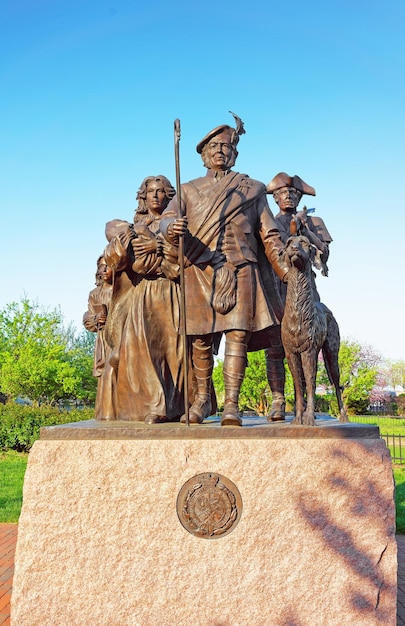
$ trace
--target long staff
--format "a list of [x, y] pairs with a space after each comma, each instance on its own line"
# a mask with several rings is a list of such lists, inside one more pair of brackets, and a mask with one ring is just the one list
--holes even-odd
[[[180, 274], [180, 303], [181, 325], [181, 331], [183, 338], [183, 358], [184, 380], [184, 399], [185, 417], [186, 425], [190, 426], [189, 417], [188, 376], [188, 355], [187, 344], [186, 321], [185, 279], [184, 270], [184, 235], [179, 236], [179, 251], [178, 255]], [[174, 136], [175, 156], [176, 178], [176, 190], [178, 210], [178, 218], [183, 217], [181, 198], [180, 169], [180, 157], [179, 153], [180, 131], [180, 119], [174, 120]]]

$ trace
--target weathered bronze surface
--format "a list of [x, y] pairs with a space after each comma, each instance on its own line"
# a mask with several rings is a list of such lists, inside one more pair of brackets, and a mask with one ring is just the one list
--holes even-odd
[[[302, 211], [297, 211], [299, 203], [303, 195], [316, 196], [315, 189], [306, 183], [298, 175], [290, 176], [282, 171], [274, 177], [267, 186], [267, 193], [272, 194], [275, 201], [279, 209], [279, 213], [276, 214], [275, 219], [284, 245], [290, 236], [291, 232], [291, 221], [295, 223], [296, 229], [300, 234], [305, 235], [318, 251], [318, 257], [321, 267], [322, 272], [326, 277], [328, 274], [327, 262], [329, 255], [329, 245], [332, 241], [332, 238], [328, 231], [324, 222], [320, 217], [314, 215], [310, 215], [305, 206]], [[282, 292], [285, 301], [286, 283]]]
[[[285, 380], [284, 359], [287, 340], [289, 352], [287, 360], [291, 370], [292, 354], [296, 354], [292, 373], [298, 402], [297, 413], [297, 423], [302, 423], [304, 406], [304, 395], [307, 391], [310, 397], [307, 418], [312, 425], [314, 419], [312, 405], [315, 388], [306, 389], [306, 379], [302, 367], [298, 367], [308, 356], [308, 342], [313, 331], [316, 336], [312, 342], [312, 352], [316, 352], [316, 363], [322, 342], [314, 326], [317, 322], [316, 316], [324, 319], [323, 324], [329, 319], [328, 338], [323, 349], [329, 378], [337, 390], [341, 420], [348, 421], [341, 401], [337, 358], [340, 342], [338, 326], [332, 314], [326, 306], [312, 304], [320, 302], [312, 265], [320, 269], [323, 275], [328, 276], [327, 262], [329, 255], [329, 245], [332, 239], [322, 219], [317, 216], [311, 216], [306, 207], [297, 213], [298, 205], [303, 195], [316, 196], [315, 189], [296, 175], [291, 176], [281, 171], [267, 184], [267, 193], [272, 194], [280, 210], [275, 218], [283, 243], [288, 247], [291, 234], [299, 234], [306, 237], [311, 251], [311, 256], [306, 267], [308, 282], [304, 301], [299, 300], [305, 292], [300, 291], [300, 295], [290, 285], [289, 304], [284, 313], [284, 334], [279, 342], [275, 341], [265, 350], [268, 382], [273, 392], [273, 403], [268, 420], [283, 420], [285, 416], [285, 403], [284, 392]], [[288, 267], [288, 280], [284, 282], [277, 280], [280, 295], [285, 308], [289, 281], [296, 278], [297, 269], [290, 254], [285, 250], [283, 258]], [[308, 378], [312, 381], [314, 374], [313, 361], [306, 366]], [[306, 354], [302, 360], [297, 356], [305, 350]], [[303, 325], [301, 331], [300, 321]], [[299, 317], [300, 323], [295, 317]]]
[[140, 187], [137, 197], [139, 202], [133, 224], [120, 219], [107, 223], [106, 233], [109, 241], [104, 253], [106, 261], [113, 271], [114, 277], [112, 299], [106, 325], [106, 339], [111, 350], [110, 361], [114, 369], [116, 394], [116, 419], [127, 420], [143, 420], [149, 424], [178, 420], [184, 411], [183, 389], [184, 381], [182, 361], [182, 339], [178, 331], [180, 314], [177, 258], [171, 259], [171, 246], [160, 236], [160, 225], [161, 213], [176, 192], [166, 177], [160, 175], [146, 177]]
[[340, 375], [338, 361], [338, 355], [340, 343], [339, 328], [331, 311], [323, 304], [314, 298], [313, 291], [312, 264], [314, 260], [315, 251], [308, 238], [302, 235], [288, 238], [283, 257], [288, 269], [288, 282], [284, 315], [281, 326], [281, 334], [288, 364], [294, 381], [295, 397], [295, 424], [315, 425], [315, 408], [314, 404], [318, 355], [321, 348], [329, 378], [335, 389], [340, 412], [339, 420], [343, 422], [348, 421], [343, 405], [339, 381]]
[[[221, 426], [242, 426], [238, 397], [245, 372], [248, 351], [265, 349], [267, 376], [274, 400], [267, 420], [274, 422], [285, 421], [285, 347], [294, 378], [297, 398], [297, 423], [313, 424], [313, 381], [318, 353], [322, 348], [330, 378], [337, 390], [341, 421], [347, 419], [341, 401], [337, 361], [339, 331], [332, 314], [320, 301], [315, 282], [312, 263], [326, 275], [331, 237], [322, 219], [308, 215], [314, 209], [296, 211], [302, 194], [315, 195], [315, 189], [296, 176], [280, 173], [267, 185], [232, 170], [238, 155], [237, 146], [245, 127], [239, 117], [234, 114], [236, 128], [223, 124], [209, 131], [197, 145], [196, 149], [207, 169], [206, 175], [181, 185], [179, 152], [180, 122], [175, 120], [175, 149], [177, 193], [165, 176], [148, 176], [141, 184], [137, 197], [139, 204], [132, 223], [117, 218], [106, 225], [107, 245], [101, 259], [103, 280], [89, 295], [89, 309], [84, 317], [85, 328], [97, 333], [94, 374], [99, 378], [95, 416], [99, 420], [143, 421], [149, 425], [177, 421], [199, 425], [216, 412], [216, 400], [212, 382], [213, 358], [222, 336], [225, 337], [224, 364], [225, 400]], [[311, 251], [305, 271], [308, 279], [305, 298], [309, 316], [297, 298], [297, 266], [291, 253], [290, 233], [306, 238]], [[268, 205], [266, 194], [272, 194], [280, 212], [274, 217]], [[285, 308], [283, 338], [280, 327]], [[309, 405], [304, 413], [304, 394]], [[299, 315], [301, 327], [293, 322]], [[311, 350], [306, 348], [311, 336]]]
[[[312, 242], [320, 250], [326, 264], [329, 253], [329, 244], [332, 240], [323, 222], [320, 218], [309, 217], [306, 208], [297, 215], [297, 207], [304, 194], [315, 196], [315, 189], [306, 183], [298, 176], [290, 176], [284, 172], [279, 172], [266, 187], [267, 193], [272, 194], [280, 212], [276, 214], [275, 219], [282, 241], [286, 243], [290, 235], [290, 225], [292, 220], [294, 225], [299, 224], [300, 231], [312, 238]], [[282, 421], [285, 417], [285, 399], [284, 394], [285, 378], [284, 361], [285, 355], [280, 332], [280, 327], [277, 327], [278, 335], [265, 350], [266, 358], [267, 379], [272, 392], [273, 402], [268, 419], [272, 421]], [[284, 306], [286, 298], [287, 283], [276, 279], [277, 286]], [[314, 294], [317, 294], [315, 281], [313, 281]], [[318, 300], [320, 296], [314, 295]]]
[[276, 290], [273, 269], [282, 280], [287, 273], [278, 261], [283, 245], [274, 219], [267, 202], [265, 185], [231, 169], [236, 160], [239, 136], [245, 132], [241, 120], [235, 115], [236, 128], [226, 125], [215, 127], [197, 144], [197, 149], [207, 170], [206, 176], [195, 179], [181, 186], [182, 217], [180, 219], [177, 197], [173, 198], [162, 215], [161, 230], [169, 243], [179, 246], [179, 237], [184, 237], [185, 273], [185, 290], [187, 317], [187, 332], [191, 339], [191, 358], [196, 378], [196, 395], [189, 412], [190, 422], [199, 424], [212, 413], [210, 386], [213, 364], [213, 341], [216, 336], [225, 335], [224, 375], [225, 383], [225, 404], [222, 416], [222, 426], [241, 426], [238, 403], [240, 388], [245, 372], [247, 350], [267, 347], [272, 327], [279, 325], [282, 313], [281, 301]]
[[195, 476], [188, 480], [180, 490], [177, 500], [177, 512], [180, 522], [187, 531], [198, 537], [209, 539], [213, 539], [225, 536], [235, 529], [242, 515], [242, 501], [241, 496], [235, 484], [224, 476], [209, 471]]
[[97, 262], [96, 283], [96, 288], [90, 292], [88, 302], [88, 309], [83, 317], [83, 324], [88, 331], [97, 333], [95, 344], [93, 374], [97, 379], [97, 392], [95, 406], [95, 419], [115, 419], [115, 405], [114, 401], [115, 385], [115, 375], [110, 362], [110, 350], [105, 335], [105, 328], [112, 292], [112, 271], [107, 265], [104, 256], [100, 256]]

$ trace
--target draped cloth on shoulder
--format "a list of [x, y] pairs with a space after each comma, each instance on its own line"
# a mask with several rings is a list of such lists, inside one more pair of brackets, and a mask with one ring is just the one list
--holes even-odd
[[[282, 316], [282, 307], [275, 284], [274, 276], [269, 260], [276, 268], [281, 245], [276, 224], [267, 203], [264, 185], [243, 174], [231, 172], [218, 181], [209, 175], [182, 185], [183, 208], [188, 220], [189, 235], [185, 239], [185, 274], [187, 325], [187, 332], [191, 335], [207, 334], [235, 329], [247, 330], [254, 333], [279, 323]], [[235, 269], [235, 306], [228, 312], [224, 314], [214, 309], [213, 300], [215, 285], [215, 271], [226, 265]], [[162, 215], [161, 226], [162, 233], [167, 235], [167, 229], [171, 221], [177, 217], [177, 205], [175, 197]]]

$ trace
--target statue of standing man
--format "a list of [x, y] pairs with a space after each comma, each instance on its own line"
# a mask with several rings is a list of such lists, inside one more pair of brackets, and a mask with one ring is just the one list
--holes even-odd
[[225, 334], [224, 372], [225, 402], [220, 425], [242, 426], [238, 403], [240, 389], [245, 373], [248, 349], [259, 349], [267, 346], [275, 329], [278, 338], [282, 307], [275, 283], [272, 267], [281, 281], [286, 278], [286, 270], [279, 264], [279, 254], [283, 246], [276, 224], [267, 202], [265, 185], [231, 169], [236, 161], [239, 136], [245, 132], [241, 120], [235, 115], [236, 128], [226, 125], [219, 126], [210, 131], [198, 144], [197, 149], [207, 170], [207, 175], [182, 185], [181, 197], [183, 218], [178, 218], [177, 197], [173, 198], [162, 215], [161, 232], [171, 244], [178, 245], [180, 235], [184, 236], [184, 250], [187, 333], [191, 338], [191, 355], [196, 382], [196, 394], [189, 412], [190, 423], [200, 423], [211, 414], [211, 380], [213, 365], [213, 338]]
[[[303, 181], [298, 175], [291, 176], [284, 172], [280, 172], [267, 184], [267, 193], [272, 194], [280, 212], [275, 215], [275, 219], [282, 240], [285, 244], [290, 236], [290, 225], [293, 220], [301, 233], [305, 235], [318, 250], [323, 274], [328, 275], [327, 262], [329, 255], [329, 245], [332, 239], [322, 219], [316, 216], [312, 217], [308, 215], [306, 209], [297, 212], [298, 205], [303, 195], [316, 196], [315, 189]], [[285, 420], [285, 397], [284, 390], [285, 384], [284, 349], [280, 337], [279, 343], [273, 342], [265, 351], [267, 377], [273, 393], [273, 402], [268, 421], [274, 421]], [[287, 285], [281, 281], [278, 281], [279, 292], [284, 305], [285, 303]], [[313, 296], [316, 301], [320, 301], [315, 282], [314, 274], [312, 271], [312, 278]]]

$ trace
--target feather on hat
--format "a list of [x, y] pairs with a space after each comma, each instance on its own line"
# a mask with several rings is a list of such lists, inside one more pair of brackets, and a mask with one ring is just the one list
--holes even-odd
[[233, 128], [227, 124], [219, 126], [213, 129], [196, 145], [196, 150], [200, 155], [205, 144], [209, 142], [213, 137], [222, 132], [229, 132], [231, 142], [236, 146], [239, 141], [239, 136], [245, 133], [244, 125], [241, 119], [235, 114], [230, 111], [234, 118], [236, 122], [236, 128]]

